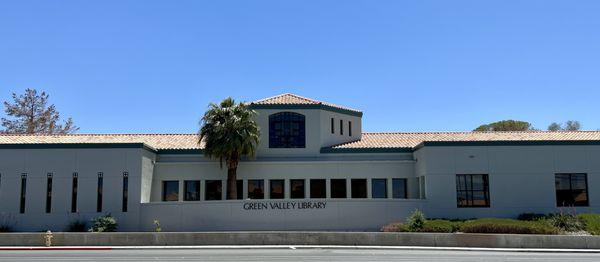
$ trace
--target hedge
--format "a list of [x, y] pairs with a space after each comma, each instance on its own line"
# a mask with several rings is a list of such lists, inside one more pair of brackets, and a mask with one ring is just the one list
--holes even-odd
[[546, 221], [522, 221], [510, 219], [485, 218], [475, 220], [467, 221], [460, 227], [460, 231], [466, 233], [490, 233], [513, 234], [557, 234], [558, 230]]
[[585, 228], [585, 230], [589, 233], [593, 235], [600, 235], [600, 214], [595, 214], [587, 213], [585, 214], [580, 214], [578, 217], [583, 221]]

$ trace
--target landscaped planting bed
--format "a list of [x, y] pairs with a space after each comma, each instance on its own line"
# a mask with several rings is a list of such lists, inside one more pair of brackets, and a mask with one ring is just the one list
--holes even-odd
[[380, 231], [387, 232], [424, 232], [447, 233], [461, 232], [462, 233], [485, 233], [508, 234], [551, 234], [600, 235], [600, 214], [592, 214], [590, 213], [577, 215], [560, 213], [554, 214], [521, 214], [518, 219], [498, 218], [486, 218], [459, 220], [435, 219], [426, 219], [424, 214], [417, 210], [404, 222], [391, 223], [383, 227]]

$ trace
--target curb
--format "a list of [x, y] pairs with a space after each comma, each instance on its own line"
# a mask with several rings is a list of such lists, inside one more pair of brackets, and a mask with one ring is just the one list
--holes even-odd
[[347, 246], [325, 245], [300, 245], [296, 246], [282, 245], [247, 245], [227, 246], [214, 245], [210, 246], [67, 246], [45, 247], [0, 247], [0, 252], [3, 251], [97, 251], [120, 250], [151, 250], [170, 249], [174, 250], [183, 249], [213, 250], [218, 249], [289, 249], [293, 250], [300, 249], [345, 249], [349, 250], [353, 249], [370, 250], [403, 250], [426, 251], [457, 251], [502, 252], [523, 252], [546, 253], [600, 253], [600, 249], [561, 249], [503, 248], [481, 248], [459, 247], [438, 247], [416, 246]]

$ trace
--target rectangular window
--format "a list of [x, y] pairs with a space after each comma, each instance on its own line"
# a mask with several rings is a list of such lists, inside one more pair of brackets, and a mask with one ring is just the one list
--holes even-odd
[[373, 179], [371, 180], [372, 184], [372, 198], [387, 198], [387, 179]]
[[47, 182], [46, 195], [46, 199], [45, 212], [47, 213], [51, 213], [52, 205], [52, 185], [53, 173], [48, 173], [47, 176]]
[[98, 173], [97, 182], [97, 212], [102, 212], [103, 200], [103, 173], [101, 172]]
[[407, 197], [407, 179], [395, 178], [393, 179], [392, 180], [392, 196], [393, 198], [397, 198], [406, 199]]
[[334, 122], [334, 118], [331, 118], [331, 134], [334, 134], [335, 133]]
[[194, 180], [192, 181], [184, 181], [184, 201], [199, 201], [200, 199], [200, 181], [198, 180]]
[[222, 200], [222, 180], [206, 180], [205, 185], [206, 188], [205, 193], [205, 200]]
[[123, 174], [123, 178], [122, 201], [122, 212], [127, 212], [128, 210], [128, 172], [124, 172]]
[[343, 121], [344, 120], [340, 119], [340, 135], [343, 135]]
[[490, 207], [489, 192], [489, 180], [487, 174], [478, 174], [474, 175], [470, 174], [460, 174], [456, 176], [457, 202], [457, 207]]
[[555, 174], [556, 200], [557, 206], [561, 207], [568, 206], [589, 206], [588, 195], [587, 178], [587, 174], [581, 173], [576, 173], [574, 174]]
[[264, 199], [264, 180], [248, 180], [248, 198], [251, 199]]
[[310, 198], [326, 198], [326, 180], [324, 179], [311, 179], [310, 182]]
[[179, 199], [179, 181], [163, 181], [162, 201], [178, 201]]
[[71, 211], [72, 213], [76, 213], [78, 210], [77, 211], [77, 206], [78, 186], [78, 173], [76, 172], [72, 174], [72, 186], [71, 199]]
[[347, 198], [347, 190], [346, 179], [331, 179], [330, 182], [330, 186], [331, 198]]
[[354, 198], [367, 198], [367, 180], [365, 179], [351, 179], [351, 197]]
[[237, 199], [243, 199], [243, 180], [237, 180], [236, 183], [236, 187]]
[[348, 133], [351, 138], [352, 135], [352, 122], [350, 121], [348, 121]]
[[291, 179], [290, 182], [290, 188], [291, 192], [290, 193], [290, 197], [293, 199], [301, 199], [305, 198], [305, 180], [301, 179]]
[[283, 199], [284, 197], [284, 180], [271, 180], [269, 181], [270, 187], [270, 199]]
[[26, 201], [26, 190], [27, 178], [27, 174], [25, 173], [24, 172], [21, 176], [21, 183], [20, 202], [20, 213], [25, 213]]

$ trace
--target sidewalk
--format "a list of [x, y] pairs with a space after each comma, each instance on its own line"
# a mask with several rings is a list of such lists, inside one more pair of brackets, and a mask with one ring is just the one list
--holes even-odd
[[92, 251], [111, 250], [130, 250], [135, 249], [139, 250], [146, 249], [356, 249], [379, 250], [426, 250], [449, 251], [482, 251], [505, 252], [529, 252], [552, 253], [600, 253], [600, 249], [543, 249], [521, 248], [480, 248], [458, 247], [434, 247], [412, 246], [347, 246], [325, 245], [300, 245], [296, 246], [280, 245], [238, 245], [234, 246], [216, 245], [209, 245], [207, 246], [55, 246], [51, 247], [31, 246], [0, 247], [0, 251], [49, 251], [53, 250], [60, 251], [67, 251], [71, 250], [76, 251], [88, 250]]

